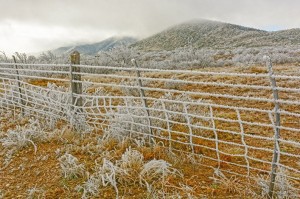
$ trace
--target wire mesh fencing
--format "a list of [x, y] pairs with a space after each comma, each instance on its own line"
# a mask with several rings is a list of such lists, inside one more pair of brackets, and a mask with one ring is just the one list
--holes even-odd
[[[26, 115], [42, 115], [50, 124], [62, 120], [69, 122], [80, 131], [91, 129], [108, 133], [116, 138], [121, 140], [125, 137], [137, 140], [146, 140], [150, 143], [158, 143], [171, 151], [200, 156], [202, 165], [230, 175], [235, 175], [252, 179], [261, 174], [268, 174], [269, 178], [265, 180], [268, 187], [269, 196], [283, 188], [299, 193], [300, 181], [300, 71], [288, 75], [283, 73], [276, 76], [272, 71], [261, 73], [223, 72], [214, 72], [199, 70], [168, 70], [132, 67], [93, 66], [76, 64], [67, 65], [0, 63], [0, 111], [19, 111]], [[74, 91], [72, 84], [80, 84], [83, 89]]]

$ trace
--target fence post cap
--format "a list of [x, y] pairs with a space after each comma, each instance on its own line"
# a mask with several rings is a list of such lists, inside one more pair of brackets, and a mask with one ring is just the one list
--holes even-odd
[[71, 63], [74, 64], [80, 64], [80, 53], [77, 51], [73, 51], [70, 56], [71, 60]]

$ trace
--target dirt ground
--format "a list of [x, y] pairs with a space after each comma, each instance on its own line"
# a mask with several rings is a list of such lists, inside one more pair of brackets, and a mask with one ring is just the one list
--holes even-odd
[[[188, 156], [184, 153], [171, 153], [164, 147], [158, 145], [154, 147], [146, 146], [140, 147], [128, 140], [121, 143], [115, 140], [111, 140], [103, 146], [99, 146], [95, 141], [97, 136], [99, 136], [99, 132], [86, 136], [83, 139], [79, 134], [75, 133], [69, 128], [65, 129], [66, 126], [62, 125], [57, 128], [54, 136], [44, 141], [36, 141], [37, 149], [36, 154], [31, 144], [14, 152], [7, 167], [2, 165], [0, 172], [0, 186], [1, 194], [6, 198], [80, 198], [82, 193], [75, 189], [77, 185], [81, 185], [87, 180], [87, 176], [77, 178], [69, 179], [64, 178], [59, 164], [58, 157], [67, 151], [79, 159], [79, 161], [85, 165], [86, 171], [92, 173], [96, 161], [102, 158], [104, 149], [110, 153], [110, 160], [118, 160], [129, 147], [136, 149], [142, 153], [145, 161], [156, 159], [161, 159], [165, 160], [182, 173], [184, 177], [168, 177], [166, 184], [170, 187], [165, 187], [166, 192], [173, 192], [175, 187], [176, 192], [183, 196], [183, 198], [188, 198], [188, 194], [196, 198], [235, 198], [239, 197], [243, 198], [247, 198], [246, 192], [241, 189], [238, 178], [228, 180], [232, 185], [228, 185], [216, 182], [212, 179], [214, 170], [201, 165], [201, 158]], [[129, 184], [125, 186], [120, 184], [119, 193], [120, 198], [152, 198], [147, 191], [146, 187], [141, 186], [137, 184]], [[1, 130], [3, 135], [7, 131], [12, 130], [18, 125], [27, 125], [25, 119], [20, 119], [2, 118], [1, 124]], [[113, 188], [108, 186], [101, 189], [98, 196], [93, 198], [117, 198]], [[0, 146], [1, 151], [0, 156], [0, 162], [4, 163], [8, 152], [7, 148]], [[185, 190], [180, 186], [187, 186], [190, 188]], [[7, 125], [2, 125], [4, 121]], [[9, 129], [4, 126], [10, 126]]]

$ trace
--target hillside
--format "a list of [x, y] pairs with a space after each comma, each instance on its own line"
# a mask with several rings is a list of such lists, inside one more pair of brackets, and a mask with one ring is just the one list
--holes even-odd
[[293, 46], [300, 45], [300, 29], [292, 29], [272, 32], [226, 23], [215, 21], [200, 19], [202, 20], [194, 20], [171, 27], [161, 32], [139, 41], [132, 37], [112, 37], [97, 43], [72, 46], [63, 47], [53, 50], [52, 52], [57, 55], [68, 54], [75, 50], [76, 50], [83, 54], [90, 55], [94, 55], [101, 51], [107, 51], [113, 48], [124, 44], [132, 47], [136, 47], [138, 50], [149, 51], [173, 50], [177, 48], [188, 46], [192, 46], [197, 49], [208, 48], [216, 50], [221, 49], [231, 49], [239, 47], [244, 47], [248, 48], [255, 47], [270, 47]]
[[76, 50], [83, 54], [91, 55], [96, 54], [100, 51], [107, 51], [115, 47], [122, 45], [129, 45], [137, 41], [135, 38], [131, 37], [113, 37], [109, 38], [100, 42], [95, 43], [91, 44], [87, 44], [74, 46], [61, 47], [52, 51], [54, 54], [59, 55], [64, 54], [68, 54], [73, 51]]
[[173, 49], [190, 45], [196, 48], [210, 48], [217, 49], [241, 47], [254, 47], [271, 46], [294, 45], [300, 44], [300, 29], [295, 29], [271, 32], [245, 27], [237, 25], [207, 20], [195, 20], [189, 22], [177, 25], [140, 41], [132, 45], [133, 46], [141, 50], [173, 50]]

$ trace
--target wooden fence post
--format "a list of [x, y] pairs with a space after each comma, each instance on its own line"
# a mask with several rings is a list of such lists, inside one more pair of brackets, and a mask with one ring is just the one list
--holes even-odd
[[[135, 59], [133, 59], [131, 60], [136, 69], [136, 72], [138, 83], [140, 90], [140, 96], [142, 100], [143, 105], [146, 112], [148, 118], [149, 132], [151, 136], [153, 136], [152, 125], [151, 118], [150, 120], [150, 115], [148, 107], [147, 99], [145, 98], [145, 94], [143, 89], [143, 85], [141, 79], [140, 71], [138, 69], [139, 67]], [[150, 138], [150, 143], [152, 143], [152, 141]]]
[[276, 176], [277, 165], [279, 161], [279, 150], [280, 150], [279, 146], [280, 130], [279, 125], [280, 127], [280, 109], [279, 102], [277, 101], [279, 98], [275, 77], [274, 79], [273, 74], [274, 76], [272, 65], [271, 58], [268, 56], [263, 57], [266, 59], [266, 64], [268, 68], [268, 70], [271, 86], [273, 93], [275, 108], [274, 106], [275, 118], [275, 125], [274, 130], [275, 128], [274, 143], [274, 150], [272, 164], [271, 176], [269, 190], [269, 194], [268, 192], [269, 198], [273, 198], [275, 184]]
[[14, 67], [15, 65], [16, 75], [17, 82], [18, 88], [19, 96], [22, 107], [21, 108], [21, 113], [24, 117], [24, 108], [25, 104], [23, 98], [21, 86], [20, 79], [19, 75], [18, 68], [15, 56], [13, 54], [12, 58], [13, 56], [13, 60], [15, 64]]
[[75, 113], [82, 110], [82, 108], [77, 109], [79, 108], [76, 107], [82, 107], [83, 104], [81, 96], [74, 96], [74, 94], [82, 94], [82, 82], [78, 82], [76, 81], [81, 81], [81, 75], [79, 74], [73, 74], [76, 73], [80, 73], [80, 67], [75, 66], [78, 65], [80, 65], [80, 54], [78, 51], [74, 51], [71, 55], [70, 57], [71, 61], [70, 70], [70, 79], [71, 89], [72, 105], [75, 107], [72, 107], [76, 110]]

